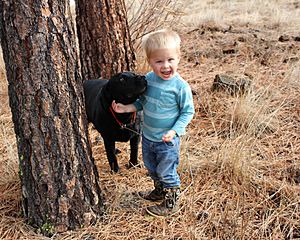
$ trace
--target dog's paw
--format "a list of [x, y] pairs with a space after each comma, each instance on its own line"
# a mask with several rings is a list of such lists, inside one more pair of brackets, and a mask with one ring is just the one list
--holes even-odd
[[118, 173], [120, 170], [118, 164], [116, 164], [112, 163], [111, 165], [110, 163], [111, 172], [114, 173]]

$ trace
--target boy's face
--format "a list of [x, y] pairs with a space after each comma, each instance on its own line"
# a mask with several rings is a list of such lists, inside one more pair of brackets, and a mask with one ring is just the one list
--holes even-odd
[[178, 49], [173, 48], [175, 49], [157, 49], [153, 51], [149, 57], [148, 61], [155, 74], [162, 78], [162, 79], [167, 80], [171, 79], [176, 73], [177, 72], [178, 66], [180, 59], [178, 51]]

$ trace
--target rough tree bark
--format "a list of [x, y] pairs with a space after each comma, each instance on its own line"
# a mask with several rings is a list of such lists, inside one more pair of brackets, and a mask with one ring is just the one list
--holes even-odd
[[76, 9], [77, 15], [76, 19], [77, 25], [77, 33], [79, 42], [82, 71], [83, 80], [98, 78], [110, 78], [113, 74], [124, 71], [132, 71], [135, 67], [135, 56], [130, 37], [124, 0], [96, 0], [92, 1], [86, 0], [76, 0]]
[[98, 181], [98, 174], [91, 155], [83, 97], [82, 80], [78, 63], [78, 57], [75, 47], [75, 37], [70, 17], [70, 11], [69, 0], [37, 0], [22, 1], [0, 0], [0, 34], [9, 88], [9, 99], [17, 141], [20, 166], [20, 174], [22, 189], [22, 203], [25, 216], [31, 224], [45, 233], [51, 234], [55, 231], [59, 232], [94, 223], [103, 212], [103, 201]]

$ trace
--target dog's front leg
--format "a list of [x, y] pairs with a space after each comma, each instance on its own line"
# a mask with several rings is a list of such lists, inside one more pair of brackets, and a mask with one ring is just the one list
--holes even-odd
[[138, 147], [140, 140], [140, 136], [138, 135], [134, 136], [130, 139], [130, 158], [128, 166], [128, 168], [135, 167], [139, 165], [138, 162]]
[[105, 140], [105, 137], [104, 139], [104, 143], [107, 156], [108, 161], [111, 169], [112, 171], [117, 172], [119, 171], [119, 167], [118, 165], [116, 156], [115, 151], [115, 141], [109, 140]]

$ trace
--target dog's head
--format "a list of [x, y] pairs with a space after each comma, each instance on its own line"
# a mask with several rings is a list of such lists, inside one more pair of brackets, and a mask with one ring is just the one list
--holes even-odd
[[147, 82], [145, 78], [145, 76], [136, 74], [132, 72], [122, 72], [124, 73], [119, 73], [113, 76], [108, 82], [110, 91], [114, 100], [118, 103], [127, 104], [133, 103], [135, 101], [144, 93], [147, 87]]

